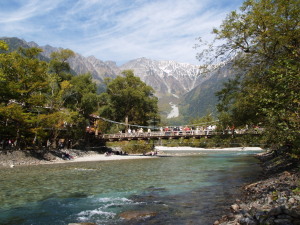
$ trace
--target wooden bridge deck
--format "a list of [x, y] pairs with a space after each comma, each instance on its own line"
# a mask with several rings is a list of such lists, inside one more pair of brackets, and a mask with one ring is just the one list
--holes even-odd
[[[157, 131], [159, 132], [155, 132], [131, 133], [126, 133], [108, 134], [98, 135], [98, 138], [103, 140], [106, 141], [121, 141], [128, 140], [126, 141], [135, 140], [150, 140], [169, 139], [190, 138], [194, 138], [198, 139], [201, 138], [208, 138], [213, 136], [228, 135], [232, 135], [232, 133], [230, 132], [226, 132], [204, 131], [186, 131], [188, 132], [180, 131], [175, 131], [163, 132]], [[242, 130], [241, 130], [234, 132], [234, 135], [255, 134], [260, 134], [257, 132], [246, 132]]]

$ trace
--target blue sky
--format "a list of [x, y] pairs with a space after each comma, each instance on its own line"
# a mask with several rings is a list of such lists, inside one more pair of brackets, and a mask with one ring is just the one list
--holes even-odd
[[199, 64], [196, 58], [196, 54], [199, 50], [193, 48], [197, 42], [196, 38], [201, 37], [205, 40], [209, 40], [213, 38], [211, 31], [213, 27], [218, 27], [229, 12], [238, 9], [244, 0], [50, 0], [0, 0], [0, 37], [18, 37], [28, 41], [33, 41], [42, 46], [48, 44], [54, 47], [68, 48], [84, 56], [92, 55], [101, 60], [111, 60], [121, 64], [133, 59], [144, 57], [156, 60], [173, 60], [186, 63]]

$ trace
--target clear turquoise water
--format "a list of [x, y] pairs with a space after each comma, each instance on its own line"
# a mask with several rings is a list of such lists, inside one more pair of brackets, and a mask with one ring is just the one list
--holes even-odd
[[[0, 170], [0, 224], [20, 224], [25, 225], [34, 224], [65, 224], [79, 222], [93, 222], [99, 224], [211, 224], [224, 213], [240, 194], [239, 189], [244, 183], [254, 180], [260, 173], [260, 169], [252, 155], [256, 152], [193, 152], [189, 154], [185, 151], [183, 155], [157, 158], [114, 161], [59, 164], [8, 168]], [[156, 216], [143, 218], [137, 221], [127, 221], [118, 216], [124, 211], [144, 211], [153, 212]]]

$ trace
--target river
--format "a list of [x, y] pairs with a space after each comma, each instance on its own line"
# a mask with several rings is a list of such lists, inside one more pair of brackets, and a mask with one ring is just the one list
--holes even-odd
[[[113, 161], [85, 162], [5, 168], [0, 170], [0, 224], [11, 225], [64, 224], [80, 222], [92, 222], [99, 224], [211, 224], [229, 210], [229, 206], [240, 196], [240, 187], [244, 184], [255, 180], [259, 175], [261, 171], [257, 161], [253, 156], [254, 151], [245, 152], [241, 151], [185, 151], [180, 154], [177, 150], [176, 155], [167, 157]], [[122, 212], [148, 212], [152, 215], [137, 221], [127, 221], [119, 217]]]

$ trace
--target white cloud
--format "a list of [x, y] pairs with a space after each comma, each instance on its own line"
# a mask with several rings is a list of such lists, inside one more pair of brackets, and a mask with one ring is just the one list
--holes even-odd
[[57, 6], [57, 1], [45, 1], [31, 0], [26, 2], [26, 4], [24, 4], [12, 11], [6, 11], [5, 7], [0, 10], [1, 14], [0, 19], [0, 23], [9, 23], [14, 22], [23, 21], [27, 19], [32, 18], [36, 16], [41, 15], [50, 11]]
[[34, 41], [41, 45], [48, 44], [58, 47], [70, 48], [77, 52], [86, 56], [93, 55], [102, 60], [113, 60], [120, 63], [143, 56], [155, 59], [168, 59], [183, 62], [197, 63], [195, 57], [197, 52], [192, 48], [196, 43], [196, 38], [200, 36], [210, 38], [212, 28], [220, 24], [226, 13], [237, 8], [242, 0], [216, 0], [212, 2], [208, 0], [112, 0], [56, 0], [48, 1], [28, 0], [24, 5], [22, 0], [17, 1], [15, 8], [11, 7], [9, 11], [5, 12], [5, 6], [12, 0], [3, 0], [6, 4], [0, 3], [0, 30], [3, 36], [15, 36], [23, 38], [28, 41]]

